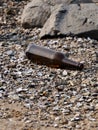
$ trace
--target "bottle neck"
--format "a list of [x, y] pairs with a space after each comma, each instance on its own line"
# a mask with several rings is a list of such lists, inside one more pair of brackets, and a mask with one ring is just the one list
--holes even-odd
[[62, 69], [76, 70], [82, 70], [84, 66], [82, 63], [79, 63], [66, 58], [65, 57], [62, 61], [62, 67], [61, 65]]

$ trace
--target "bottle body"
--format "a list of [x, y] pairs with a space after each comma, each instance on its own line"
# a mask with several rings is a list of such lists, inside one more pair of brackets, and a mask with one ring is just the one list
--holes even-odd
[[83, 67], [83, 65], [81, 64], [68, 59], [69, 58], [66, 58], [64, 54], [60, 52], [57, 52], [53, 50], [46, 48], [41, 47], [33, 44], [31, 44], [27, 47], [26, 51], [26, 55], [28, 58], [29, 59], [33, 62], [39, 64], [41, 64], [51, 67], [64, 69], [75, 70], [81, 70]]
[[37, 64], [41, 64], [49, 66], [53, 66], [51, 65], [56, 64], [54, 61], [55, 52], [54, 51], [47, 48], [43, 48], [39, 46], [32, 44], [28, 46], [26, 50], [26, 55], [28, 58], [29, 59], [33, 62]]

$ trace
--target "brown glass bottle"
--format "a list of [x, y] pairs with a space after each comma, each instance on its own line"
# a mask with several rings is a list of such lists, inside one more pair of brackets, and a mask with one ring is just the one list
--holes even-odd
[[78, 63], [69, 59], [66, 57], [65, 56], [63, 53], [52, 50], [44, 47], [45, 48], [35, 45], [36, 44], [31, 44], [27, 47], [26, 51], [26, 55], [28, 58], [29, 59], [33, 62], [39, 64], [45, 65], [50, 67], [57, 68], [72, 70], [81, 70], [83, 69], [83, 65], [82, 63]]

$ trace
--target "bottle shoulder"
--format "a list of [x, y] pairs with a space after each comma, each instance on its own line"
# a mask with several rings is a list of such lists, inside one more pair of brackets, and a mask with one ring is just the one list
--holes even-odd
[[59, 61], [65, 58], [65, 55], [64, 54], [60, 52], [57, 52], [55, 53], [53, 58], [56, 60], [60, 60]]

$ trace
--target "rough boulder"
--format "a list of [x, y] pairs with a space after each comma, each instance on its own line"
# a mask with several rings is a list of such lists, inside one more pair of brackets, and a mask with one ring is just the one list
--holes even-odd
[[93, 4], [79, 4], [81, 5], [75, 4], [71, 4], [67, 6], [63, 4], [57, 6], [57, 7], [53, 12], [50, 17], [45, 24], [41, 31], [40, 36], [42, 38], [51, 36], [49, 37], [66, 36], [71, 36], [69, 35], [75, 36], [73, 35], [78, 36], [89, 37], [93, 38], [98, 39], [98, 5], [91, 3]]

